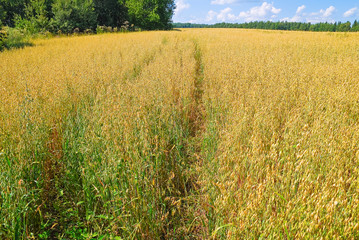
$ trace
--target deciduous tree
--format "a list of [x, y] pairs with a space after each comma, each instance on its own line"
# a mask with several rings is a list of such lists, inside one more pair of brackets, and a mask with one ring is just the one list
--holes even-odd
[[171, 22], [175, 7], [175, 4], [173, 0], [127, 0], [126, 5], [131, 22], [135, 24], [136, 26], [141, 28], [150, 30], [161, 29], [169, 29], [172, 27]]
[[14, 20], [15, 22], [16, 27], [19, 28], [24, 29], [31, 33], [43, 32], [49, 30], [49, 20], [47, 16], [46, 4], [46, 0], [30, 0], [28, 4], [26, 4], [24, 12], [24, 16], [16, 15]]
[[92, 0], [55, 0], [54, 4], [52, 9], [54, 16], [52, 20], [52, 24], [55, 30], [60, 30], [66, 33], [72, 32], [76, 27], [81, 31], [88, 29], [95, 29], [97, 22], [97, 18], [94, 7], [94, 4]]
[[97, 15], [97, 24], [101, 26], [105, 26], [120, 27], [127, 19], [128, 21], [127, 10], [124, 1], [120, 0], [94, 0], [95, 11]]

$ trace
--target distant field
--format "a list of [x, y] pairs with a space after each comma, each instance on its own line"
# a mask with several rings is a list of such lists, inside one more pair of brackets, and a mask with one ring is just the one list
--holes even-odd
[[0, 239], [322, 239], [359, 239], [359, 33], [320, 33], [225, 29], [193, 29], [167, 32], [148, 32], [55, 38], [48, 40], [34, 40], [34, 46], [0, 53]]

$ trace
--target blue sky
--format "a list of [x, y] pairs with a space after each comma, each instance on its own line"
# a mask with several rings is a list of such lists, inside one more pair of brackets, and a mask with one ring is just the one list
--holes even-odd
[[233, 22], [237, 23], [253, 21], [265, 21], [269, 20], [274, 21], [285, 21], [308, 22], [314, 23], [321, 22], [330, 22], [339, 21], [344, 22], [349, 21], [353, 22], [355, 19], [359, 20], [359, 0], [331, 0], [327, 1], [321, 0], [276, 0], [272, 1], [254, 0], [175, 0], [177, 7], [172, 21], [177, 22], [206, 23], [229, 22]]

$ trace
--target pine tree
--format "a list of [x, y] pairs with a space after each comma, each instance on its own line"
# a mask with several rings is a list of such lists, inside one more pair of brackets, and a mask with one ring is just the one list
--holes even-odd
[[359, 24], [357, 20], [355, 20], [352, 26], [352, 27], [351, 31], [356, 32], [358, 32], [359, 30]]

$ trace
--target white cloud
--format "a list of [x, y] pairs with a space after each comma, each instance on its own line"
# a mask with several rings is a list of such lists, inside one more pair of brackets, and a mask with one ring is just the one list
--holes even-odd
[[238, 18], [233, 14], [232, 13], [232, 9], [230, 8], [225, 8], [227, 9], [223, 9], [217, 16], [217, 20], [221, 22], [232, 21], [234, 21]]
[[318, 12], [314, 12], [309, 14], [305, 14], [306, 17], [307, 15], [306, 20], [308, 22], [314, 23], [325, 22], [335, 22], [331, 17], [331, 16], [334, 12], [336, 10], [334, 6], [331, 6], [326, 9], [322, 9]]
[[282, 11], [281, 10], [276, 8], [271, 4], [264, 2], [261, 6], [257, 6], [252, 8], [248, 11], [244, 12], [240, 12], [238, 16], [234, 14], [232, 9], [228, 7], [220, 11], [221, 12], [216, 12], [212, 10], [208, 12], [206, 20], [208, 22], [216, 21], [219, 22], [233, 22], [237, 21], [244, 20], [248, 22], [250, 21], [263, 20], [263, 21], [268, 20], [272, 20], [278, 16], [275, 15]]
[[216, 17], [218, 14], [219, 13], [214, 12], [216, 11], [210, 10], [207, 15], [206, 21], [209, 22], [213, 21]]
[[354, 8], [352, 8], [347, 11], [342, 15], [345, 17], [350, 17], [354, 15], [354, 14], [358, 14], [359, 13], [359, 9], [356, 7]]
[[182, 11], [186, 9], [190, 8], [190, 4], [186, 3], [185, 0], [178, 0], [174, 3], [176, 4], [175, 14], [177, 14]]
[[303, 20], [302, 21], [302, 16], [298, 15], [296, 15], [290, 19], [290, 22], [302, 22]]
[[297, 15], [301, 13], [302, 11], [303, 13], [303, 10], [307, 7], [304, 5], [300, 6], [297, 8], [296, 15], [297, 13]]
[[231, 4], [236, 2], [236, 0], [215, 0], [211, 1], [211, 4], [214, 5], [220, 5]]
[[317, 12], [307, 13], [304, 12], [304, 11], [306, 7], [307, 6], [303, 5], [299, 7], [298, 6], [296, 13], [292, 18], [287, 17], [280, 20], [282, 21], [295, 22], [309, 22], [313, 23], [326, 22], [334, 22], [334, 21], [331, 17], [336, 9], [334, 6], [331, 6], [326, 9], [322, 9]]
[[268, 20], [269, 16], [271, 16], [271, 18], [275, 18], [277, 14], [281, 12], [281, 9], [278, 9], [273, 6], [275, 5], [265, 2], [260, 6], [257, 6], [252, 8], [248, 11], [244, 12], [242, 12], [239, 14], [239, 18], [241, 18], [245, 20], [246, 21]]
[[212, 10], [208, 12], [207, 17], [207, 22], [210, 22], [214, 20], [221, 22], [228, 22], [228, 21], [232, 22], [238, 19], [239, 18], [232, 13], [232, 9], [228, 7], [222, 10], [218, 13]]
[[307, 6], [303, 5], [297, 8], [295, 16], [294, 16], [291, 18], [287, 17], [280, 20], [282, 21], [293, 22], [302, 22], [303, 20], [303, 14], [304, 16], [303, 12], [306, 7]]
[[335, 7], [333, 6], [331, 6], [325, 10], [321, 9], [320, 12], [324, 18], [326, 18], [332, 15], [335, 10]]

